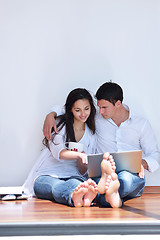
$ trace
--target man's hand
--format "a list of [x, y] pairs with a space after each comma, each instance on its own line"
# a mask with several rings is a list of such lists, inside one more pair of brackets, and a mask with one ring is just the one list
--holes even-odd
[[147, 163], [143, 158], [142, 160], [142, 164], [144, 168], [144, 169], [148, 170], [149, 168]]
[[144, 179], [144, 168], [142, 164], [141, 165], [141, 171], [139, 173], [139, 177], [143, 179]]
[[142, 158], [141, 171], [139, 172], [139, 176], [140, 178], [144, 178], [145, 173], [144, 175], [144, 169], [148, 170], [148, 166], [147, 162], [143, 159]]
[[55, 129], [53, 130], [57, 133], [58, 133], [56, 123], [56, 119], [55, 121], [56, 113], [54, 112], [52, 112], [48, 114], [45, 119], [43, 127], [43, 133], [45, 137], [49, 140], [51, 140], [51, 133], [53, 127]]

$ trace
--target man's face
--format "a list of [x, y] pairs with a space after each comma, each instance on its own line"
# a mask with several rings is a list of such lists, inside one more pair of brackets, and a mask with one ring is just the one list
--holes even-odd
[[106, 100], [102, 99], [101, 100], [97, 100], [98, 108], [99, 106], [99, 111], [103, 118], [107, 119], [112, 118], [114, 118], [115, 113], [117, 109], [116, 106], [115, 106], [110, 102]]

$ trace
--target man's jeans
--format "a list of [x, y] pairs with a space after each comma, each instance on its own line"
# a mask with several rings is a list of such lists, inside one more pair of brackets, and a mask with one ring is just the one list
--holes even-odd
[[[122, 202], [126, 201], [133, 198], [140, 197], [142, 194], [144, 190], [145, 186], [145, 179], [140, 178], [138, 175], [139, 174], [134, 174], [127, 171], [122, 171], [118, 173], [118, 177], [120, 184], [119, 192]], [[103, 195], [97, 193], [96, 202], [102, 206], [104, 206], [109, 207], [110, 205], [106, 202], [104, 193]], [[98, 185], [100, 178], [93, 178], [93, 179]]]
[[85, 179], [78, 178], [74, 177], [70, 178], [61, 178], [61, 179], [46, 175], [42, 175], [44, 176], [39, 176], [35, 181], [34, 186], [34, 190], [35, 194], [38, 198], [50, 200], [55, 201], [58, 203], [65, 204], [65, 205], [74, 206], [74, 205], [71, 199], [71, 195], [74, 190], [79, 184], [85, 180]]
[[123, 201], [126, 201], [133, 198], [140, 197], [142, 194], [144, 190], [145, 186], [145, 178], [143, 179], [138, 176], [138, 174], [131, 173], [127, 171], [122, 171], [118, 173], [118, 177], [120, 184], [119, 192], [120, 196]]

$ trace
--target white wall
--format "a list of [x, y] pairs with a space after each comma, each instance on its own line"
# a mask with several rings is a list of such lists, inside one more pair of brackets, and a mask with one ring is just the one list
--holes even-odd
[[[23, 184], [28, 172], [38, 156], [42, 147], [41, 141], [43, 137], [42, 128], [44, 119], [51, 106], [58, 103], [62, 105], [69, 91], [76, 87], [85, 87], [94, 93], [101, 84], [111, 79], [121, 85], [124, 90], [125, 102], [130, 104], [138, 113], [142, 113], [150, 120], [160, 147], [160, 130], [159, 126], [160, 114], [159, 106], [160, 72], [160, 27], [160, 0], [136, 0], [132, 1], [124, 0], [28, 0], [0, 0], [0, 104], [1, 115], [0, 120], [0, 140], [1, 152], [0, 185]], [[159, 170], [152, 174], [147, 174], [147, 185], [160, 185]]]

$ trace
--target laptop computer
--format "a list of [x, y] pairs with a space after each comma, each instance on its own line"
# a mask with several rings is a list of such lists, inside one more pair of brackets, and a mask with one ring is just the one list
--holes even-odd
[[[111, 153], [114, 159], [116, 167], [116, 173], [121, 172], [119, 171], [125, 170], [134, 173], [139, 173], [141, 169], [142, 155], [142, 151], [140, 150], [135, 150], [137, 151], [133, 151], [119, 152]], [[103, 158], [103, 154], [91, 154], [89, 155], [88, 156], [88, 173], [89, 177], [100, 177], [101, 175], [101, 162]]]

